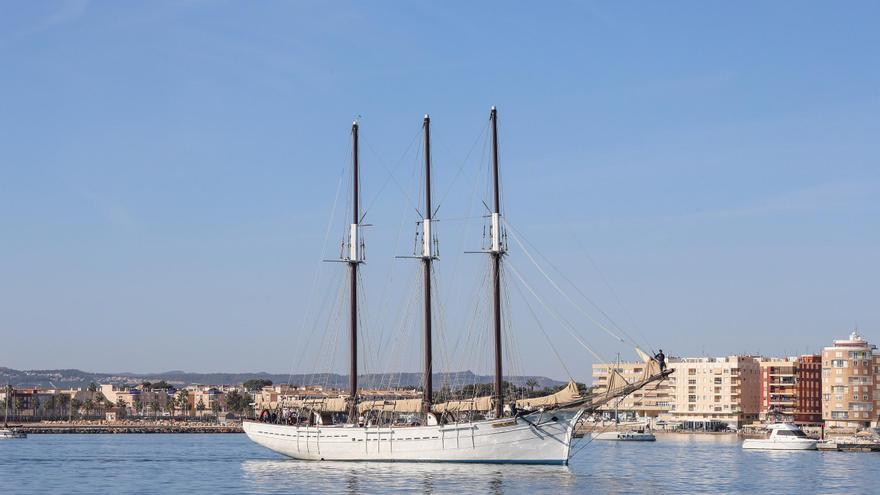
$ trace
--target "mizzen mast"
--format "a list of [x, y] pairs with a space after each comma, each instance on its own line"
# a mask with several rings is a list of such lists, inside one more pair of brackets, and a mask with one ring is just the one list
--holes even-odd
[[430, 117], [426, 113], [423, 124], [424, 131], [425, 185], [425, 209], [422, 221], [422, 254], [424, 278], [424, 390], [423, 399], [425, 410], [429, 411], [433, 401], [432, 376], [432, 308], [431, 279], [432, 264], [434, 257], [432, 249], [431, 224], [432, 209], [431, 198], [431, 163], [430, 140]]
[[497, 111], [493, 105], [490, 114], [490, 119], [492, 131], [492, 157], [494, 206], [491, 216], [491, 245], [489, 251], [492, 261], [494, 321], [495, 373], [495, 407], [496, 417], [500, 418], [503, 414], [503, 387], [501, 319], [501, 260], [505, 252], [502, 240], [500, 220], [500, 200], [497, 123]]
[[350, 373], [349, 402], [349, 422], [357, 423], [358, 364], [357, 331], [358, 333], [357, 284], [358, 266], [361, 262], [359, 231], [359, 175], [358, 122], [354, 120], [351, 131], [352, 141], [352, 221], [349, 234], [349, 252], [346, 260], [349, 265], [350, 273]]

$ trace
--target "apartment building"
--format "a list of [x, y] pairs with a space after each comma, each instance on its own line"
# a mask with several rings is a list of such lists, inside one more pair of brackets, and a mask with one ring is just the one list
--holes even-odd
[[[667, 379], [649, 384], [642, 389], [621, 399], [604, 405], [599, 409], [606, 417], [613, 418], [617, 415], [623, 420], [633, 420], [645, 418], [657, 418], [662, 414], [668, 412], [671, 406], [672, 394], [672, 388], [671, 384], [675, 379], [674, 375]], [[592, 384], [595, 393], [603, 393], [607, 391], [611, 378], [611, 374], [615, 370], [625, 379], [629, 382], [635, 382], [642, 378], [646, 366], [645, 362], [622, 362], [618, 363], [600, 363], [592, 365]], [[668, 362], [675, 361], [672, 357]]]
[[212, 415], [216, 414], [226, 409], [225, 395], [224, 392], [215, 387], [206, 386], [208, 387], [199, 387], [190, 392], [192, 398], [193, 408], [196, 412], [196, 416]]
[[871, 426], [872, 421], [876, 424], [880, 407], [880, 396], [877, 392], [880, 381], [880, 356], [876, 352], [876, 346], [863, 339], [857, 332], [853, 332], [848, 339], [834, 340], [833, 345], [822, 349], [822, 417], [827, 427], [858, 428]]
[[760, 385], [760, 404], [759, 417], [761, 421], [768, 422], [780, 421], [814, 425], [821, 423], [821, 355], [804, 355], [798, 357], [776, 358], [759, 358], [761, 374]]
[[758, 419], [760, 404], [760, 387], [761, 373], [758, 359], [751, 356], [730, 356], [722, 357], [684, 358], [669, 364], [670, 368], [676, 370], [670, 379], [672, 403], [668, 413], [661, 415], [661, 419], [679, 422], [692, 427], [712, 427], [724, 424], [734, 427], [739, 427]]

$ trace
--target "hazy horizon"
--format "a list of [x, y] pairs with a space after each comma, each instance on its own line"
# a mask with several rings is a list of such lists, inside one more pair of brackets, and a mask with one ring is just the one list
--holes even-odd
[[[418, 262], [393, 257], [411, 254], [419, 191], [419, 132], [424, 113], [431, 113], [434, 181], [441, 257], [437, 264], [438, 312], [435, 372], [462, 366], [484, 375], [492, 365], [486, 339], [468, 324], [486, 317], [471, 305], [479, 298], [485, 258], [465, 253], [481, 247], [486, 123], [490, 106], [498, 106], [505, 219], [533, 248], [532, 256], [553, 260], [552, 277], [569, 279], [642, 346], [677, 356], [748, 354], [786, 356], [815, 352], [858, 327], [867, 340], [880, 343], [880, 307], [876, 300], [880, 268], [880, 59], [877, 3], [822, 4], [568, 3], [531, 7], [497, 3], [295, 3], [111, 2], [71, 0], [7, 4], [0, 28], [0, 177], [0, 365], [16, 369], [185, 370], [192, 372], [347, 373], [344, 320], [335, 317], [343, 266], [320, 260], [335, 257], [349, 219], [345, 211], [350, 124], [358, 118], [363, 135], [362, 178], [368, 264], [363, 266], [364, 373], [398, 368], [419, 371]], [[511, 237], [508, 270], [510, 322], [506, 372], [589, 381], [592, 358], [530, 295], [511, 270], [523, 275], [603, 358], [636, 359], [631, 346], [611, 338], [555, 291]], [[578, 304], [616, 333], [616, 327], [569, 286]]]

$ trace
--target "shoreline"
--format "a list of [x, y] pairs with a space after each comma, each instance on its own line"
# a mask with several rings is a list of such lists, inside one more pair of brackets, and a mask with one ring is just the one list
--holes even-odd
[[117, 424], [100, 422], [96, 423], [81, 422], [71, 423], [23, 423], [14, 427], [28, 434], [151, 434], [174, 433], [184, 434], [203, 433], [221, 434], [244, 433], [240, 421], [223, 425], [193, 422], [188, 424], [184, 422], [176, 423], [161, 421], [163, 422], [125, 422]]

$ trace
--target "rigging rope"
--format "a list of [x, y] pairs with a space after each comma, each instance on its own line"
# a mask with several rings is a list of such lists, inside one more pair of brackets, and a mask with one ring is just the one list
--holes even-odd
[[569, 322], [559, 315], [543, 301], [522, 277], [516, 268], [508, 261], [507, 265], [524, 286], [549, 313], [560, 322], [570, 335], [593, 356], [601, 362], [607, 362], [595, 351], [581, 339], [577, 336], [573, 327]]
[[[321, 254], [313, 276], [312, 284], [307, 301], [307, 305], [300, 328], [300, 335], [305, 329], [306, 325], [313, 303], [320, 271], [326, 252], [326, 246], [330, 233], [335, 215], [342, 184], [345, 176], [345, 169], [343, 168], [340, 173], [333, 204], [323, 240]], [[295, 366], [301, 364], [305, 356], [305, 352], [314, 332], [310, 332], [307, 338], [306, 343]], [[288, 385], [290, 385], [294, 371], [292, 368], [288, 378]]]
[[[390, 180], [393, 180], [409, 203], [418, 211], [417, 203], [414, 202], [405, 189], [398, 181], [394, 174], [393, 169], [390, 169], [374, 150], [368, 140], [364, 139], [362, 133], [360, 138], [366, 145], [367, 148], [388, 173], [385, 181], [372, 199], [368, 202], [364, 212], [358, 221], [362, 221]], [[416, 133], [409, 145], [394, 166], [394, 170], [399, 166], [413, 145], [421, 130], [421, 126]]]
[[[654, 350], [650, 343], [641, 331], [635, 320], [605, 276], [593, 258], [589, 254], [581, 241], [574, 234], [572, 237], [599, 276], [605, 286], [613, 296], [618, 305], [622, 310], [629, 320], [633, 328], [646, 346], [651, 352], [651, 355], [655, 354]], [[626, 332], [610, 318], [608, 319], [619, 329], [624, 333]]]
[[[562, 290], [556, 283], [544, 270], [537, 262], [516, 234], [515, 229], [511, 228], [512, 232], [511, 234], [513, 238], [521, 248], [528, 258], [555, 289], [570, 303], [580, 312], [607, 333], [621, 342], [625, 342], [624, 339], [613, 332], [587, 312]], [[505, 219], [504, 224], [510, 227], [509, 223]]]
[[517, 290], [530, 313], [534, 319], [538, 327], [562, 366], [570, 380], [574, 379], [568, 367], [566, 366], [564, 361], [544, 328], [531, 305], [523, 293], [519, 285], [514, 284], [514, 286]]

